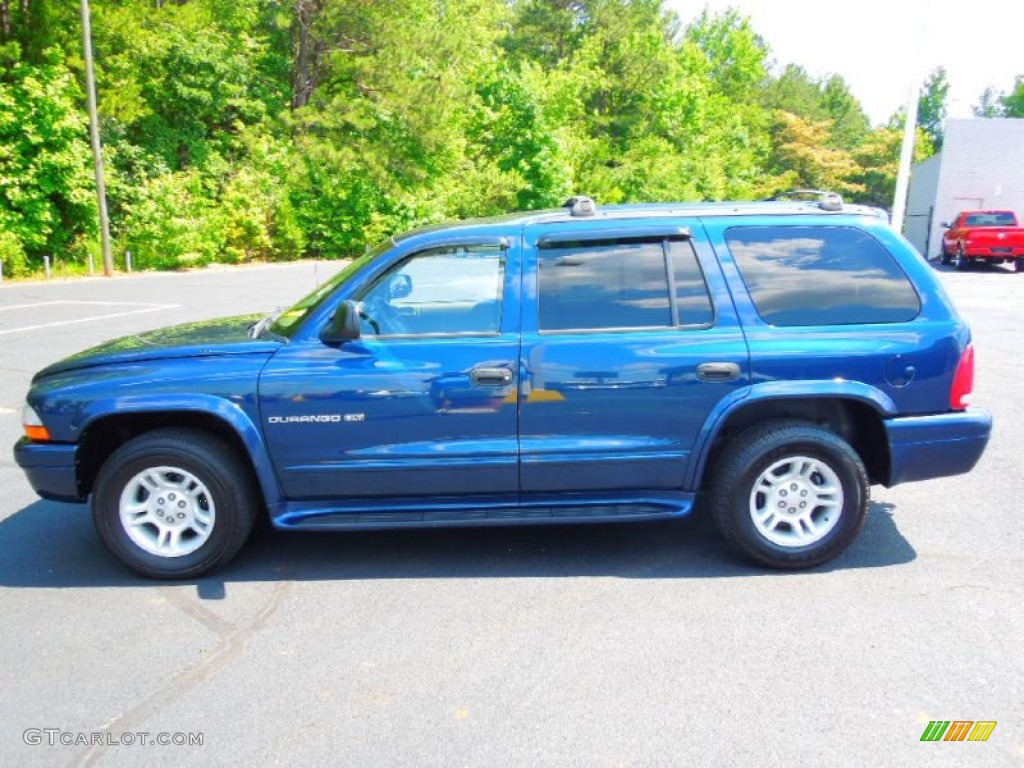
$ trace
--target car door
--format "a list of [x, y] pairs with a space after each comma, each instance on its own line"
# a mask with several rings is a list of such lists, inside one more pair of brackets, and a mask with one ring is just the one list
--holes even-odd
[[689, 460], [701, 429], [718, 403], [749, 385], [749, 364], [746, 344], [714, 256], [694, 235], [700, 231], [696, 222], [662, 221], [645, 228], [613, 222], [582, 223], [562, 230], [543, 225], [528, 226], [524, 234], [524, 295], [534, 299], [524, 304], [520, 405], [520, 479], [524, 502], [528, 493], [685, 489]]
[[260, 396], [266, 435], [286, 496], [293, 499], [343, 499], [405, 496], [418, 503], [426, 497], [511, 496], [517, 494], [516, 371], [519, 349], [517, 299], [520, 279], [518, 249], [503, 238], [471, 237], [419, 247], [400, 244], [373, 277], [355, 287], [341, 289], [336, 300], [355, 299], [361, 315], [361, 338], [335, 346], [324, 345], [315, 335], [288, 344], [270, 360], [261, 377]]

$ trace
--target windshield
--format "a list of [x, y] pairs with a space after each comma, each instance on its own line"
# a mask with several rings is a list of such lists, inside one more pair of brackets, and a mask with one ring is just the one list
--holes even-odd
[[306, 318], [325, 300], [352, 274], [394, 245], [389, 239], [358, 259], [348, 264], [329, 280], [318, 287], [291, 307], [277, 313], [269, 327], [269, 332], [289, 338]]

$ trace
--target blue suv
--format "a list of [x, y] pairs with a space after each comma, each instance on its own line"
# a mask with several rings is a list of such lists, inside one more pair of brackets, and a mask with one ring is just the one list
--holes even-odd
[[649, 520], [685, 516], [702, 500], [724, 536], [742, 555], [768, 567], [803, 569], [841, 554], [866, 522], [870, 488], [969, 472], [984, 450], [992, 425], [988, 413], [967, 407], [975, 368], [969, 332], [928, 266], [874, 209], [850, 206], [828, 194], [814, 201], [597, 207], [589, 198], [572, 198], [564, 208], [435, 227], [397, 237], [347, 267], [292, 308], [257, 321], [248, 317], [189, 324], [114, 341], [52, 365], [35, 376], [24, 411], [25, 436], [14, 447], [17, 461], [43, 498], [90, 502], [102, 541], [130, 568], [155, 578], [192, 578], [229, 562], [264, 513], [277, 529], [332, 530]]

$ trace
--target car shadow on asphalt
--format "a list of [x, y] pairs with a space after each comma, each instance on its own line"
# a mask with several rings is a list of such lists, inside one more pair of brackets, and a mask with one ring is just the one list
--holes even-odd
[[[1013, 264], [992, 264], [985, 262], [978, 262], [968, 266], [965, 272], [973, 272], [990, 274], [1003, 273], [1014, 273], [1015, 269]], [[934, 271], [954, 273], [961, 271], [953, 263], [947, 264], [942, 264], [938, 258], [927, 261]]]
[[[698, 513], [684, 520], [642, 523], [355, 532], [282, 532], [259, 526], [234, 562], [210, 577], [178, 583], [195, 583], [199, 598], [215, 600], [225, 597], [225, 583], [378, 579], [607, 577], [669, 579], [748, 576], [787, 578], [796, 574], [762, 569], [738, 559], [718, 535], [707, 515]], [[0, 586], [42, 588], [144, 586], [168, 583], [149, 580], [127, 570], [108, 553], [96, 534], [86, 507], [39, 500], [0, 523]], [[894, 505], [874, 502], [863, 532], [844, 555], [810, 572], [824, 572], [898, 565], [914, 560], [917, 553], [897, 529]]]

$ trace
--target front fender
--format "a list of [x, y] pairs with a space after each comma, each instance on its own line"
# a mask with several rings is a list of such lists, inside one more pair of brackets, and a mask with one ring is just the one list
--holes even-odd
[[281, 502], [283, 498], [263, 435], [251, 416], [242, 406], [225, 397], [200, 393], [160, 394], [158, 395], [128, 395], [92, 400], [79, 413], [73, 424], [76, 431], [81, 435], [92, 425], [105, 418], [133, 414], [158, 414], [172, 412], [187, 412], [201, 414], [215, 418], [223, 422], [234, 431], [247, 451], [268, 507]]
[[733, 392], [718, 402], [705, 421], [695, 441], [687, 474], [684, 480], [684, 489], [696, 489], [703, 474], [711, 449], [724, 426], [735, 413], [752, 405], [774, 401], [807, 399], [822, 400], [838, 399], [855, 401], [872, 407], [883, 419], [897, 413], [897, 408], [889, 396], [876, 388], [861, 382], [836, 379], [830, 380], [777, 381], [759, 383]]

